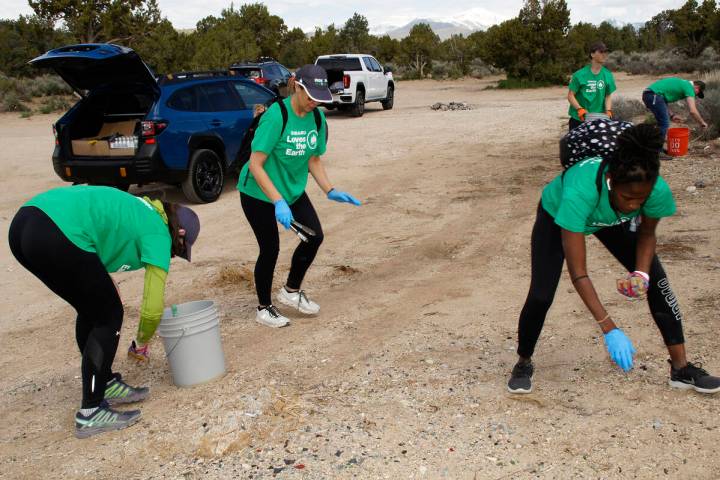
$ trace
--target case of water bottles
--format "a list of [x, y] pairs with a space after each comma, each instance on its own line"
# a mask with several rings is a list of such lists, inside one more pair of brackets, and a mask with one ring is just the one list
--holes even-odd
[[109, 141], [109, 145], [111, 149], [136, 149], [138, 146], [138, 140], [137, 136], [117, 136]]

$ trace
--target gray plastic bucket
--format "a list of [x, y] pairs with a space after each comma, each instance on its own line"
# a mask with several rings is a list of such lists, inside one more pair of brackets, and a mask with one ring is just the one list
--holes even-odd
[[174, 306], [165, 310], [158, 329], [158, 334], [162, 339], [174, 384], [178, 386], [185, 387], [204, 383], [219, 377], [225, 373], [225, 365], [220, 333], [218, 313], [212, 301], [196, 301]]
[[585, 116], [585, 122], [601, 119], [605, 120], [609, 120], [610, 118], [607, 114], [603, 113], [587, 113]]

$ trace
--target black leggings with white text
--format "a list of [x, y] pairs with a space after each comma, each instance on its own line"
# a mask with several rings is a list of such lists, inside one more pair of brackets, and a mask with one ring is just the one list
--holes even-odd
[[[560, 278], [565, 257], [561, 237], [561, 228], [555, 223], [554, 218], [539, 205], [531, 239], [531, 282], [529, 292], [519, 318], [517, 355], [526, 358], [532, 357], [548, 311], [552, 304]], [[656, 254], [652, 260], [650, 271], [650, 286], [647, 296], [650, 312], [663, 337], [665, 344], [669, 346], [684, 343], [682, 319], [677, 300], [671, 288], [664, 270]], [[636, 232], [631, 232], [622, 225], [600, 229], [594, 235], [619, 262], [630, 272], [635, 270], [637, 237]]]

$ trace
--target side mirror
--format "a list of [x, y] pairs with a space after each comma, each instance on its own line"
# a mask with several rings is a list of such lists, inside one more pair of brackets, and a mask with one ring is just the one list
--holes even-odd
[[393, 73], [393, 69], [390, 67], [386, 67], [388, 66], [384, 67], [383, 68], [384, 73]]

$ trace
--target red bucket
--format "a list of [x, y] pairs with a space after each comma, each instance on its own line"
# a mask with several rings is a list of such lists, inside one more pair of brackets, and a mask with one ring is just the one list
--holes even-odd
[[686, 127], [678, 127], [676, 128], [670, 128], [667, 133], [667, 151], [669, 155], [677, 157], [686, 155], [688, 150], [689, 140], [689, 129]]

